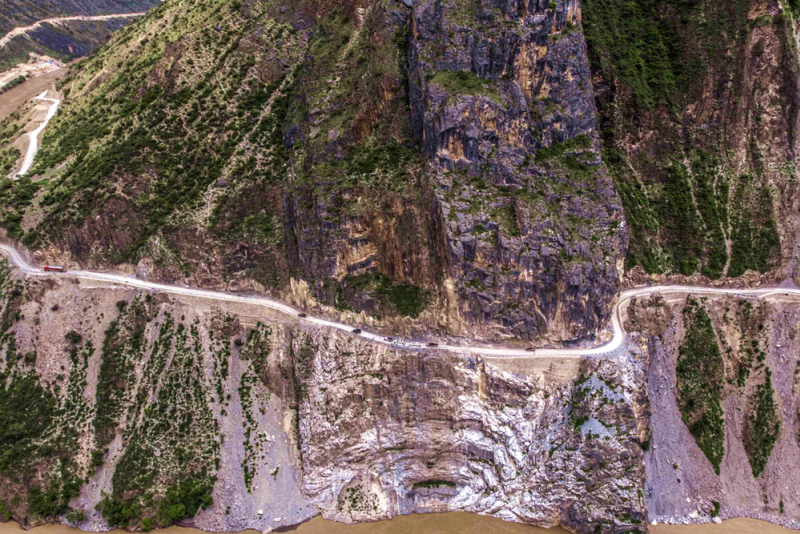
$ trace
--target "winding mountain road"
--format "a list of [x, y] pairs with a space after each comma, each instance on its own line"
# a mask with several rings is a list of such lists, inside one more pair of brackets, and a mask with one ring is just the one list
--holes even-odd
[[28, 26], [20, 27], [15, 28], [0, 38], [0, 48], [4, 47], [13, 38], [35, 29], [46, 23], [53, 24], [57, 24], [62, 22], [75, 21], [81, 20], [85, 21], [108, 20], [118, 18], [140, 17], [146, 12], [134, 12], [132, 13], [122, 13], [101, 15], [89, 16], [69, 16], [40, 20]]
[[[537, 349], [533, 352], [516, 348], [491, 347], [472, 345], [439, 345], [434, 349], [460, 353], [469, 353], [489, 356], [524, 357], [532, 358], [539, 357], [609, 355], [624, 345], [627, 336], [621, 325], [620, 312], [624, 304], [635, 298], [659, 294], [729, 295], [734, 296], [768, 298], [780, 296], [800, 297], [800, 290], [774, 287], [750, 289], [712, 288], [699, 286], [664, 285], [636, 287], [622, 292], [613, 307], [611, 320], [612, 338], [608, 343], [593, 348], [581, 349], [558, 348]], [[73, 270], [63, 274], [50, 273], [28, 264], [20, 252], [8, 245], [0, 244], [0, 252], [6, 255], [11, 263], [28, 276], [50, 277], [69, 276], [81, 279], [114, 283], [159, 292], [197, 297], [205, 299], [260, 305], [286, 314], [306, 323], [334, 328], [353, 334], [353, 326], [310, 316], [300, 317], [301, 312], [284, 303], [260, 296], [244, 296], [221, 292], [155, 283], [124, 275], [78, 270]], [[361, 331], [359, 336], [376, 343], [410, 349], [428, 349], [424, 342], [396, 339], [389, 341], [382, 335]]]

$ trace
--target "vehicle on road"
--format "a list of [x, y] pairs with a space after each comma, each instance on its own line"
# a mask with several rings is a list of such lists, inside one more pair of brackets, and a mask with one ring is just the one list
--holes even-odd
[[525, 349], [527, 352], [535, 352], [536, 349], [533, 347], [529, 347]]
[[394, 340], [394, 338], [392, 337], [387, 337], [384, 339], [388, 342], [393, 342]]
[[300, 313], [298, 313], [298, 317], [301, 318], [306, 318], [307, 316], [307, 314], [302, 312]]
[[66, 270], [64, 267], [58, 266], [45, 265], [43, 268], [44, 271], [51, 272], [66, 272]]
[[352, 330], [352, 333], [357, 334], [361, 334], [362, 332], [363, 331], [359, 328], [356, 328]]
[[432, 342], [428, 342], [427, 345], [429, 347], [438, 347], [438, 343]]

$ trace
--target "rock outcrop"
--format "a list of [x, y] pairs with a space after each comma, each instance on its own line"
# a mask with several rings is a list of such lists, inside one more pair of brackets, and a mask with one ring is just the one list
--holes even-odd
[[618, 262], [625, 254], [627, 240], [620, 203], [599, 152], [592, 84], [582, 32], [580, 7], [577, 1], [557, 2], [532, 1], [467, 4], [418, 1], [414, 6], [410, 69], [412, 120], [423, 151], [426, 155], [446, 226], [450, 268], [448, 275], [454, 280], [463, 316], [483, 328], [483, 336], [572, 340], [586, 337], [602, 327], [619, 283]]
[[349, 338], [321, 333], [302, 333], [293, 339], [292, 349], [301, 393], [299, 414], [304, 488], [326, 518], [349, 522], [386, 518], [399, 514], [464, 510], [542, 526], [563, 525], [577, 532], [622, 532], [646, 521], [645, 502], [640, 491], [643, 475], [637, 423], [644, 368], [637, 361], [585, 361], [577, 382], [551, 383], [541, 377], [506, 373], [477, 357], [430, 353], [410, 353], [373, 347]]

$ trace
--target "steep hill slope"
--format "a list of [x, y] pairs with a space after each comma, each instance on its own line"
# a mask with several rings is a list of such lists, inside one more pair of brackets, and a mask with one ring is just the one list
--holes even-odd
[[580, 9], [575, 1], [530, 4], [416, 4], [413, 9], [383, 0], [340, 4], [200, 1], [181, 7], [168, 1], [128, 28], [63, 83], [65, 105], [48, 129], [36, 169], [59, 169], [35, 200], [36, 217], [28, 217], [24, 243], [89, 264], [133, 263], [142, 275], [214, 286], [261, 288], [336, 313], [365, 313], [360, 320], [383, 321], [398, 330], [416, 324], [447, 333], [485, 337], [582, 339], [603, 325], [619, 279], [617, 268], [627, 240], [618, 198], [599, 155], [590, 78], [580, 26]]
[[741, 276], [748, 270], [794, 277], [797, 262], [798, 210], [797, 184], [798, 68], [796, 7], [778, 0], [744, 0], [691, 2], [584, 0], [585, 25], [595, 82], [605, 157], [625, 206], [631, 237], [627, 268], [641, 266], [646, 273], [701, 274], [711, 279]]
[[639, 442], [643, 372], [636, 359], [576, 361], [568, 380], [551, 380], [546, 373], [512, 373], [478, 356], [431, 351], [406, 351], [378, 345], [337, 330], [299, 325], [294, 317], [271, 314], [259, 306], [154, 293], [71, 279], [22, 279], [0, 263], [0, 483], [0, 518], [17, 520], [26, 528], [57, 520], [96, 532], [114, 526], [140, 531], [179, 523], [216, 531], [268, 530], [293, 525], [318, 514], [341, 521], [374, 520], [407, 513], [462, 510], [545, 526], [562, 524], [581, 533], [631, 531], [646, 522], [642, 452]]

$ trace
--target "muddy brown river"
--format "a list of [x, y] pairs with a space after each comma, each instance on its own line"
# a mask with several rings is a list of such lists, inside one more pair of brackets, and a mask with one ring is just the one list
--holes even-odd
[[[567, 534], [566, 530], [559, 528], [545, 529], [502, 521], [494, 518], [461, 512], [400, 516], [388, 521], [350, 525], [328, 521], [318, 517], [300, 525], [293, 533], [298, 534]], [[787, 534], [793, 531], [766, 522], [750, 519], [731, 519], [720, 524], [688, 525], [659, 525], [651, 527], [652, 534]], [[33, 529], [31, 534], [80, 534], [75, 529], [62, 525], [48, 525]], [[198, 529], [171, 527], [158, 532], [165, 534], [206, 534]], [[0, 534], [20, 534], [19, 526], [14, 522], [0, 524]], [[248, 534], [260, 534], [255, 531], [248, 531]]]

